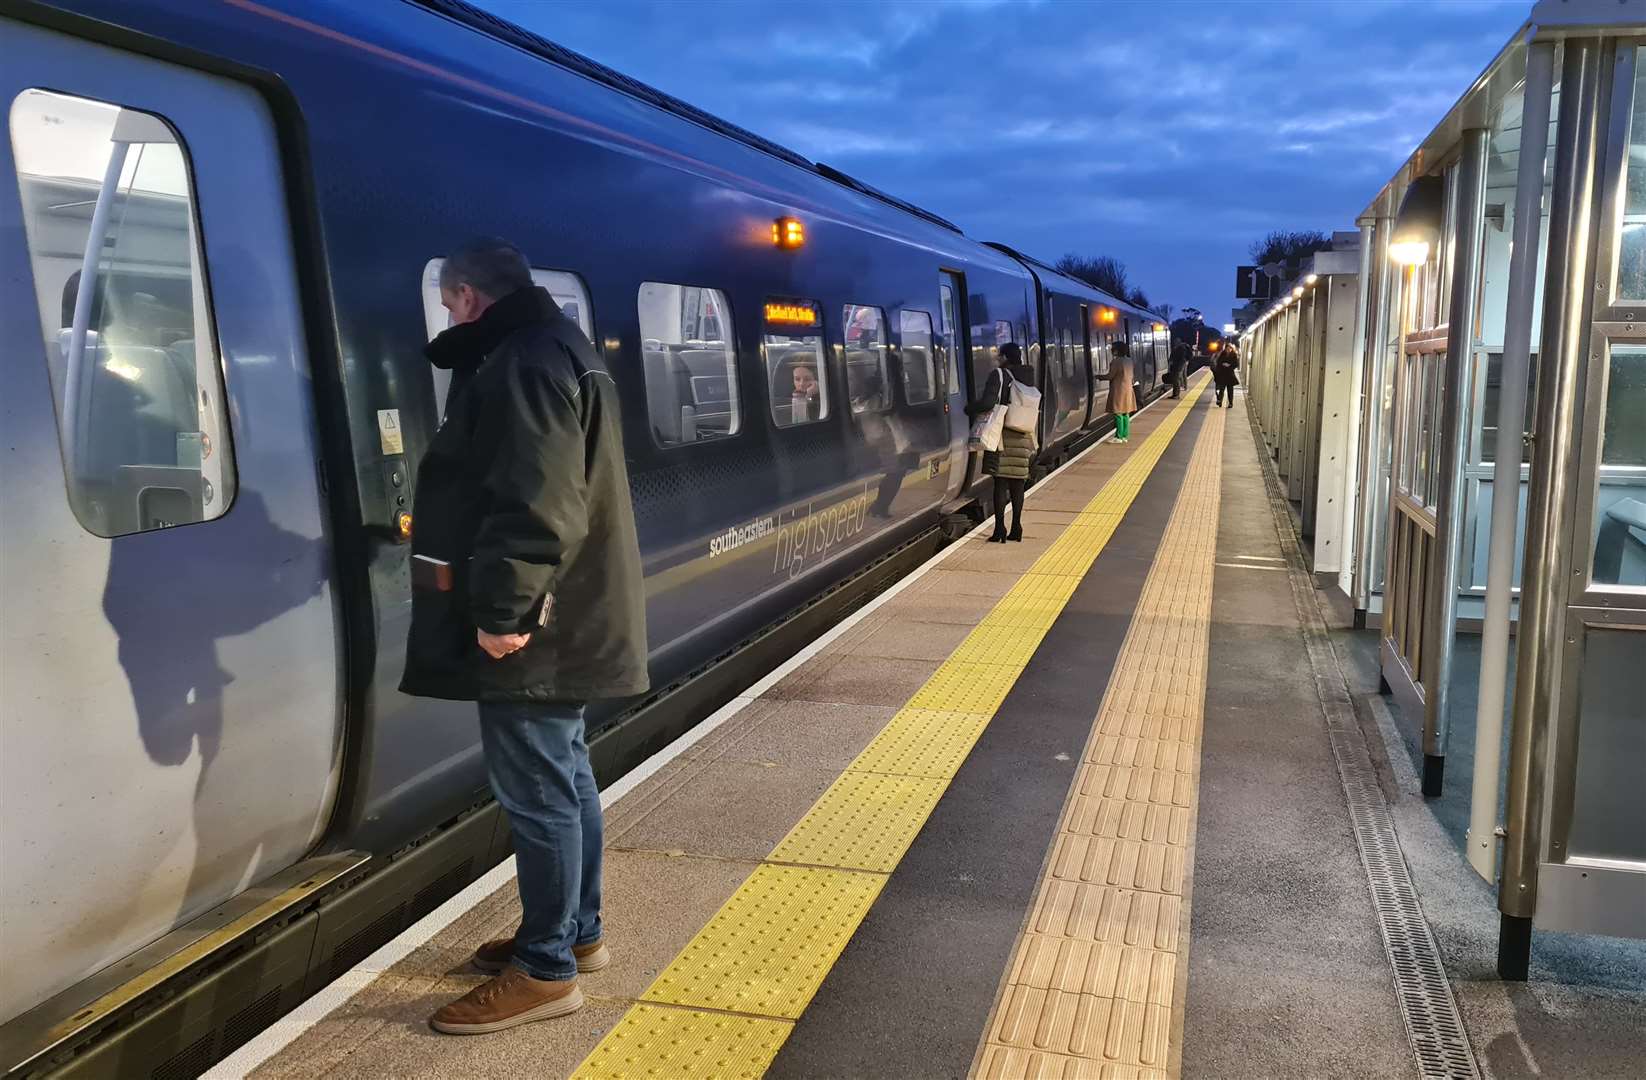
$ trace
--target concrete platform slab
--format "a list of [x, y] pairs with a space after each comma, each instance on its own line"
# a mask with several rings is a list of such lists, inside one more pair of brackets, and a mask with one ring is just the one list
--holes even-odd
[[773, 687], [766, 695], [774, 699], [789, 699], [869, 705], [902, 706], [925, 681], [938, 664], [932, 661], [887, 658], [853, 654], [832, 655], [816, 672], [799, 672]]
[[804, 768], [815, 767], [832, 769], [837, 772], [853, 760], [886, 725], [897, 712], [892, 707], [795, 700], [779, 703], [766, 722], [754, 728], [726, 748], [721, 760]]
[[940, 662], [948, 658], [966, 637], [970, 628], [959, 624], [933, 623], [909, 617], [894, 617], [882, 623], [873, 633], [858, 640], [849, 651], [856, 654], [897, 659], [910, 659]]
[[756, 861], [763, 858], [832, 782], [838, 771], [829, 767], [768, 765], [739, 761], [716, 761], [706, 766], [690, 783], [672, 794], [647, 815], [618, 833], [608, 833], [607, 846], [617, 849], [675, 852]]

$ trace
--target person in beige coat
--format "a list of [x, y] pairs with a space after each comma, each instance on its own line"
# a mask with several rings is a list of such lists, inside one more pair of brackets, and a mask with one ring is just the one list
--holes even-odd
[[1115, 339], [1110, 345], [1112, 356], [1108, 371], [1103, 377], [1109, 382], [1107, 410], [1116, 417], [1116, 442], [1125, 443], [1129, 441], [1130, 419], [1137, 407], [1134, 368], [1127, 343], [1121, 339]]

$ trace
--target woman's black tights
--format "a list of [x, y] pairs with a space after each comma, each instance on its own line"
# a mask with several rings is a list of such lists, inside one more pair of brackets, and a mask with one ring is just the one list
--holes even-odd
[[995, 537], [1008, 537], [1005, 524], [1005, 512], [1007, 501], [1010, 501], [1013, 511], [1013, 522], [1009, 539], [1020, 540], [1022, 536], [1022, 518], [1026, 483], [1025, 479], [996, 477], [994, 481], [993, 497], [995, 520]]

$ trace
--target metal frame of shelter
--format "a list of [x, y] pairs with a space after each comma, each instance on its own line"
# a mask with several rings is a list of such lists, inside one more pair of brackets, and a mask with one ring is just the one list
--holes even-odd
[[[1313, 543], [1316, 574], [1353, 602], [1357, 624], [1379, 627], [1382, 679], [1399, 701], [1423, 715], [1424, 794], [1440, 794], [1451, 724], [1454, 645], [1459, 629], [1483, 634], [1467, 859], [1498, 890], [1500, 975], [1525, 979], [1533, 928], [1646, 937], [1646, 571], [1646, 0], [1541, 0], [1524, 26], [1361, 214], [1359, 252], [1321, 252], [1307, 284], [1275, 304], [1240, 339], [1251, 407]], [[1427, 229], [1427, 250], [1406, 241]]]

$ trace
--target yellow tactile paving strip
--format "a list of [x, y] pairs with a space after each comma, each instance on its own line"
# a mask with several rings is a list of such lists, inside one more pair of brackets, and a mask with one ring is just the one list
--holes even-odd
[[[970, 634], [821, 797], [573, 1073], [579, 1077], [755, 1076], [764, 1072], [970, 751], [1115, 529], [1203, 391], [1204, 380], [1163, 420]], [[1159, 877], [1173, 871], [1109, 856], [1116, 865]]]
[[1185, 480], [1119, 655], [1074, 783], [1037, 893], [981, 1045], [973, 1074], [992, 1080], [1047, 1078], [1166, 1078], [1174, 1044], [1173, 997], [1176, 981], [1186, 976], [1187, 943], [1179, 928], [1188, 903], [1185, 881], [1197, 793], [1220, 483], [1223, 412], [1214, 409], [1202, 428]]

